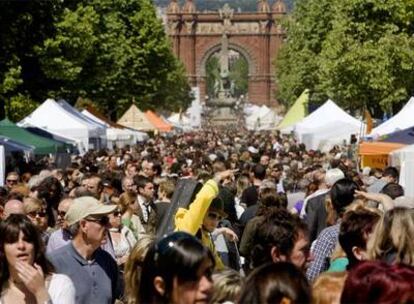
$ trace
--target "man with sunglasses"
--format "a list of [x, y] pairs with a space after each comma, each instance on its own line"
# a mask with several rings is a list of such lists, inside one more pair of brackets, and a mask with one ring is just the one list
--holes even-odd
[[20, 181], [20, 178], [18, 173], [16, 172], [10, 172], [7, 174], [6, 181], [6, 187], [9, 191], [11, 190], [13, 186], [17, 185]]
[[119, 271], [116, 263], [109, 253], [101, 249], [102, 244], [106, 238], [108, 231], [108, 227], [109, 221], [108, 214], [114, 212], [117, 207], [116, 205], [103, 205], [96, 199], [92, 197], [82, 197], [74, 200], [65, 217], [70, 231], [73, 237], [72, 241], [67, 245], [56, 250], [49, 255], [49, 258], [55, 267], [57, 272], [68, 275], [72, 280], [75, 286], [76, 294], [76, 303], [113, 303], [120, 296]]

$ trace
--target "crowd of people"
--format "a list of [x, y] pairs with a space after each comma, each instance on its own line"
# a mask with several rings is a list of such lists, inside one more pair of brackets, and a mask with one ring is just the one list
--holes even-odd
[[0, 187], [0, 303], [259, 303], [414, 303], [414, 199], [404, 196], [404, 188], [398, 184], [398, 168], [359, 168], [354, 144], [334, 147], [328, 152], [308, 150], [292, 136], [273, 132], [248, 133], [235, 130], [218, 129], [168, 136], [156, 136], [143, 143], [114, 150], [89, 151], [84, 155], [71, 155], [71, 166], [63, 169], [57, 168], [53, 157], [46, 157], [27, 163], [9, 162], [4, 187]]

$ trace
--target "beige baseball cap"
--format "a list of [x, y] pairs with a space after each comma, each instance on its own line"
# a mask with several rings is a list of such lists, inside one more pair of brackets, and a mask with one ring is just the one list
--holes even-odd
[[75, 198], [66, 215], [65, 218], [68, 223], [68, 225], [72, 225], [89, 216], [102, 215], [106, 215], [114, 212], [118, 205], [105, 205], [99, 202], [96, 198], [89, 196], [84, 196], [86, 197]]

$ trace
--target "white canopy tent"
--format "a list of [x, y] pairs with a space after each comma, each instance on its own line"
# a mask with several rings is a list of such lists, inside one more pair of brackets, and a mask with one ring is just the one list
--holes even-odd
[[88, 126], [89, 132], [90, 141], [94, 149], [98, 149], [106, 147], [106, 125], [97, 122], [84, 115], [64, 100], [59, 100], [58, 103], [63, 109], [82, 120]]
[[414, 97], [411, 97], [405, 106], [395, 115], [377, 127], [372, 130], [371, 135], [375, 137], [381, 136], [387, 134], [392, 133], [396, 131], [405, 129], [413, 126], [414, 122], [413, 118], [414, 116]]
[[322, 106], [295, 125], [294, 125], [293, 130], [301, 143], [308, 143], [311, 147], [306, 146], [309, 149], [313, 149], [320, 148], [321, 144], [323, 144], [325, 149], [331, 149], [327, 146], [332, 146], [336, 143], [341, 143], [349, 140], [352, 134], [358, 135], [364, 132], [365, 128], [365, 124], [359, 120], [353, 117], [344, 111], [331, 100], [327, 100]]
[[414, 145], [410, 145], [400, 149], [392, 151], [389, 156], [389, 162], [391, 166], [399, 167], [400, 169], [399, 184], [404, 187], [405, 195], [409, 197], [414, 197], [414, 187], [412, 186], [414, 179]]
[[90, 148], [89, 139], [97, 133], [92, 131], [83, 120], [72, 114], [64, 109], [52, 99], [48, 99], [29, 115], [18, 123], [19, 126], [24, 127], [29, 127], [31, 126], [40, 128], [57, 135], [75, 140], [78, 144], [78, 148], [81, 154], [85, 152]]
[[264, 105], [260, 107], [258, 106], [253, 106], [245, 108], [246, 118], [246, 126], [248, 130], [271, 130], [275, 129], [279, 122], [281, 121], [282, 117], [278, 116], [273, 110]]
[[106, 126], [106, 132], [107, 142], [108, 148], [112, 148], [115, 145], [119, 147], [122, 147], [126, 145], [132, 145], [139, 141], [143, 141], [149, 137], [146, 133], [133, 130], [126, 128], [116, 128], [111, 126], [110, 124], [91, 113], [88, 110], [84, 109], [81, 113], [90, 119], [98, 123]]
[[184, 131], [188, 131], [192, 130], [191, 120], [186, 113], [173, 113], [169, 118], [168, 116], [167, 121], [175, 127]]
[[340, 145], [349, 140], [351, 134], [355, 134], [355, 132], [359, 132], [359, 130], [355, 128], [355, 126], [346, 122], [341, 122], [340, 124], [337, 122], [329, 122], [325, 125], [314, 129], [308, 133], [302, 133], [302, 142], [306, 147], [307, 149], [320, 150], [324, 152], [328, 151], [335, 145]]

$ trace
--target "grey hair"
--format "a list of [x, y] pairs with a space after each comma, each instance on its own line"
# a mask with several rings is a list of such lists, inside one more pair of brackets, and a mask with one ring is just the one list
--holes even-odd
[[73, 224], [68, 227], [67, 229], [72, 236], [73, 237], [77, 235], [80, 229], [80, 224], [81, 223], [77, 222]]

